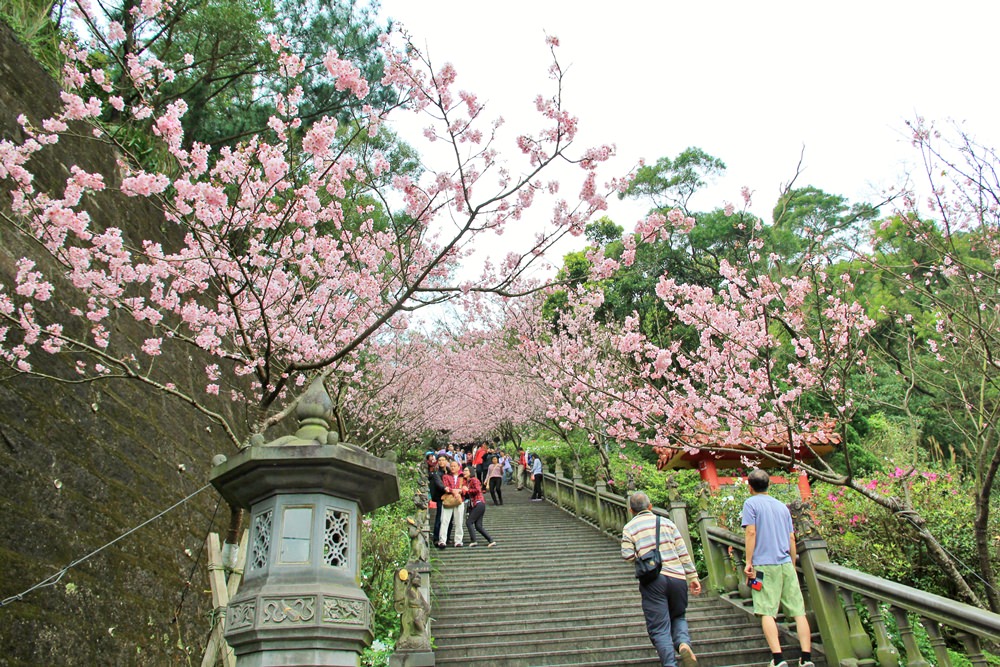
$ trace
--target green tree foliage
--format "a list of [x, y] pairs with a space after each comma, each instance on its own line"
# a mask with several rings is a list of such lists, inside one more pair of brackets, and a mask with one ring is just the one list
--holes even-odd
[[827, 248], [832, 247], [831, 241], [836, 237], [850, 236], [864, 227], [859, 224], [874, 219], [878, 213], [878, 208], [869, 204], [850, 205], [845, 197], [828, 193], [812, 185], [798, 188], [789, 188], [780, 196], [773, 209], [773, 224], [766, 230], [768, 241], [768, 250], [780, 257], [784, 263], [796, 266], [806, 259], [822, 244]]
[[[750, 214], [734, 215], [721, 208], [706, 212], [692, 212], [688, 210], [691, 198], [711, 180], [725, 172], [725, 162], [693, 146], [673, 158], [662, 157], [654, 165], [641, 167], [623, 197], [646, 199], [652, 204], [652, 212], [663, 214], [676, 207], [695, 218], [696, 223], [690, 233], [674, 233], [665, 238], [637, 244], [634, 261], [603, 282], [605, 302], [597, 315], [605, 321], [620, 321], [637, 314], [642, 332], [660, 344], [669, 337], [683, 333], [655, 293], [657, 281], [665, 275], [686, 283], [717, 287], [719, 283], [719, 265], [723, 259], [735, 264], [744, 262], [752, 229], [761, 222]], [[603, 248], [604, 254], [614, 259], [622, 259], [624, 247], [621, 237], [622, 228], [606, 217], [587, 227], [586, 235], [593, 245]], [[589, 267], [585, 252], [566, 255], [560, 277], [573, 285], [582, 285]], [[545, 307], [546, 318], [555, 323], [558, 311], [566, 306], [566, 292], [559, 292], [551, 296]]]
[[59, 21], [52, 18], [52, 3], [47, 0], [5, 0], [0, 6], [0, 20], [10, 26], [23, 44], [29, 48], [33, 56], [53, 75], [58, 75], [63, 59], [60, 47], [63, 36], [59, 29]]
[[[97, 22], [117, 21], [123, 28], [126, 38], [118, 43], [98, 42], [94, 57], [106, 60], [115, 90], [122, 96], [127, 110], [138, 100], [139, 93], [134, 89], [123, 53], [148, 53], [165, 62], [180, 62], [185, 54], [192, 56], [188, 65], [154, 82], [161, 92], [156, 102], [159, 108], [183, 98], [189, 106], [183, 121], [187, 143], [200, 142], [213, 146], [230, 145], [265, 128], [275, 109], [275, 95], [287, 93], [285, 80], [277, 74], [268, 35], [287, 37], [293, 52], [304, 60], [306, 70], [299, 116], [306, 126], [326, 115], [346, 124], [368, 104], [379, 107], [394, 104], [392, 91], [380, 85], [383, 63], [377, 47], [380, 35], [389, 29], [377, 23], [377, 4], [352, 0], [178, 0], [165, 18], [154, 23], [136, 21], [137, 0], [120, 0], [99, 5], [104, 14], [91, 19]], [[329, 48], [357, 63], [372, 87], [369, 96], [361, 102], [349, 91], [337, 91], [324, 74], [323, 58]], [[67, 14], [72, 0], [61, 0], [52, 8], [60, 28], [69, 29]], [[108, 118], [113, 124], [125, 119]]]
[[306, 122], [327, 115], [346, 122], [350, 110], [356, 108], [356, 101], [343, 91], [337, 91], [327, 76], [321, 75], [323, 59], [329, 48], [335, 48], [341, 58], [357, 64], [373, 89], [364, 102], [378, 108], [396, 103], [395, 96], [390, 89], [379, 84], [384, 64], [378, 50], [379, 37], [390, 28], [380, 26], [377, 17], [378, 3], [353, 0], [276, 0], [276, 20], [278, 31], [290, 38], [294, 50], [309, 63], [306, 75], [305, 101], [301, 114]]
[[[656, 341], [661, 341], [674, 321], [655, 294], [656, 283], [663, 274], [686, 282], [713, 286], [717, 284], [719, 262], [723, 257], [732, 259], [734, 250], [749, 237], [747, 226], [756, 220], [750, 217], [728, 216], [721, 208], [707, 213], [694, 213], [697, 223], [690, 234], [673, 234], [667, 239], [637, 244], [635, 260], [604, 282], [605, 304], [598, 315], [608, 321], [620, 321], [634, 314], [638, 315], [643, 332]], [[642, 166], [623, 197], [648, 199], [653, 205], [653, 212], [663, 213], [675, 207], [686, 211], [691, 197], [710, 180], [724, 172], [726, 164], [698, 148], [692, 146], [673, 158], [661, 157], [654, 166]], [[602, 248], [606, 256], [620, 260], [624, 250], [621, 227], [605, 216], [587, 227], [586, 236], [594, 246]], [[572, 285], [582, 285], [590, 268], [585, 251], [566, 255], [559, 276]], [[546, 304], [545, 314], [549, 321], [556, 321], [558, 311], [566, 305], [565, 291], [552, 296]]]
[[674, 208], [679, 208], [687, 214], [689, 203], [694, 194], [706, 185], [711, 179], [724, 173], [726, 166], [719, 158], [713, 157], [698, 147], [689, 147], [674, 158], [662, 157], [653, 165], [643, 165], [637, 172], [629, 187], [620, 197], [625, 197], [651, 200], [656, 211], [665, 211]]
[[616, 223], [607, 216], [603, 216], [598, 220], [587, 225], [585, 229], [585, 236], [593, 245], [602, 247], [621, 240], [624, 228]]

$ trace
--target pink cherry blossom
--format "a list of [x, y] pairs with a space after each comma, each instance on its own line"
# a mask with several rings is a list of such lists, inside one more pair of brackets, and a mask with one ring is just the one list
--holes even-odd
[[[456, 401], [447, 413], [418, 415], [416, 384], [403, 394], [378, 385], [377, 377], [416, 376], [439, 360], [480, 360], [479, 396], [504, 395], [507, 415], [530, 395], [523, 420], [541, 413], [537, 381], [520, 388], [503, 388], [503, 349], [487, 349], [465, 338], [455, 357], [407, 350], [407, 311], [435, 301], [461, 301], [472, 317], [488, 316], [487, 293], [530, 294], [541, 287], [525, 280], [550, 247], [567, 234], [578, 235], [616, 187], [597, 173], [614, 153], [610, 145], [573, 147], [579, 123], [563, 104], [561, 77], [537, 102], [538, 128], [522, 128], [527, 154], [503, 160], [496, 132], [502, 120], [488, 118], [475, 93], [457, 90], [458, 70], [454, 66], [435, 67], [399, 33], [384, 39], [385, 84], [396, 88], [403, 112], [422, 114], [433, 127], [432, 136], [455, 147], [453, 161], [412, 176], [392, 174], [388, 157], [359, 141], [348, 151], [333, 119], [320, 119], [305, 130], [299, 117], [304, 63], [278, 35], [268, 39], [289, 87], [274, 98], [277, 112], [265, 133], [219, 150], [186, 142], [182, 122], [187, 108], [181, 100], [158, 104], [159, 84], [194, 62], [187, 54], [175, 62], [161, 62], [148, 51], [123, 54], [122, 61], [135, 92], [103, 91], [106, 74], [91, 67], [86, 50], [69, 44], [62, 110], [34, 126], [23, 115], [24, 141], [0, 140], [0, 186], [25, 241], [48, 252], [45, 263], [21, 259], [15, 284], [0, 293], [0, 359], [23, 372], [32, 372], [31, 356], [74, 346], [87, 357], [73, 368], [73, 380], [112, 375], [135, 378], [198, 407], [201, 394], [221, 395], [225, 377], [246, 383], [224, 393], [247, 404], [248, 424], [222, 424], [234, 443], [285, 418], [301, 387], [317, 375], [343, 383], [348, 398], [380, 394], [378, 409], [355, 408], [368, 426], [351, 431], [362, 437], [382, 415], [397, 414], [421, 425], [449, 423], [466, 434], [497, 428], [496, 415], [460, 426]], [[90, 124], [106, 142], [118, 136], [101, 133], [100, 118], [108, 107], [152, 129], [149, 141], [168, 150], [175, 162], [169, 172], [139, 168], [122, 149], [118, 163], [102, 174], [73, 169], [62, 187], [43, 194], [34, 188], [34, 157], [71, 131], [72, 121]], [[205, 367], [201, 391], [183, 389], [158, 377], [152, 358], [171, 350], [185, 354], [193, 345], [219, 362]], [[484, 232], [502, 234], [515, 225], [531, 226], [525, 244], [498, 261], [480, 262], [477, 276], [454, 278]], [[93, 193], [107, 189], [143, 201], [150, 218], [109, 222], [91, 217]], [[323, 62], [330, 84], [360, 100], [370, 89], [356, 65], [330, 51]], [[60, 329], [37, 304], [57, 298], [85, 327]], [[358, 137], [375, 136], [388, 113], [369, 104], [357, 115]], [[136, 349], [130, 349], [116, 321], [128, 317], [145, 330]], [[567, 188], [541, 173], [555, 163], [576, 165]], [[87, 27], [107, 32], [95, 38], [125, 42], [122, 25], [94, 20]], [[393, 362], [364, 380], [359, 368], [384, 354]], [[158, 0], [144, 0], [135, 18], [147, 20], [164, 8]], [[532, 211], [544, 197], [558, 198], [561, 190], [574, 195], [554, 201], [547, 216]], [[73, 286], [59, 295], [55, 285]], [[98, 84], [92, 97], [86, 82]]]

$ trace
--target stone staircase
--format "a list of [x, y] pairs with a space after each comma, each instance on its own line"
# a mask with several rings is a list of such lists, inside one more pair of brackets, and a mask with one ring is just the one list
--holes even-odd
[[[585, 667], [637, 666], [654, 667], [660, 664], [645, 630], [638, 589], [630, 565], [621, 560], [617, 542], [547, 502], [529, 502], [530, 491], [504, 487], [504, 506], [493, 506], [488, 499], [484, 525], [498, 545], [488, 549], [481, 538], [477, 547], [432, 549], [432, 631], [437, 665], [487, 665], [498, 667], [542, 667], [558, 665]], [[703, 594], [690, 600], [687, 617], [699, 667], [766, 666], [771, 659], [758, 622], [743, 609], [739, 601]], [[784, 652], [788, 660], [798, 655], [797, 642]], [[819, 667], [825, 665], [814, 657]]]

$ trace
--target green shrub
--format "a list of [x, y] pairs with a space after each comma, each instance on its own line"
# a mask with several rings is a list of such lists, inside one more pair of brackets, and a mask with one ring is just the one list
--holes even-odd
[[21, 41], [44, 68], [55, 77], [61, 70], [64, 58], [59, 47], [64, 35], [51, 17], [52, 3], [44, 0], [4, 0], [0, 5], [0, 20], [8, 24]]
[[361, 657], [361, 667], [388, 667], [390, 657], [392, 656], [395, 647], [393, 641], [388, 642], [377, 639], [373, 641], [372, 645], [363, 651]]
[[[400, 501], [380, 508], [362, 518], [361, 545], [362, 554], [361, 573], [361, 586], [374, 607], [373, 632], [377, 640], [389, 647], [393, 646], [399, 631], [399, 619], [394, 607], [393, 578], [397, 569], [405, 565], [409, 554], [409, 542], [405, 525], [405, 518], [414, 513], [413, 496], [418, 484], [417, 467], [414, 463], [400, 463], [398, 467], [400, 490]], [[380, 652], [374, 651], [373, 656]]]
[[[816, 484], [814, 500], [817, 524], [828, 545], [831, 559], [840, 564], [939, 595], [954, 597], [954, 591], [947, 577], [930, 559], [914, 527], [891, 512], [850, 489]], [[873, 490], [890, 497], [907, 497], [926, 522], [926, 526], [945, 549], [961, 562], [971, 566], [978, 562], [972, 527], [974, 512], [971, 484], [956, 472], [905, 470], [897, 467], [890, 472], [872, 477], [864, 482]], [[1000, 533], [1000, 520], [992, 516], [990, 534]]]

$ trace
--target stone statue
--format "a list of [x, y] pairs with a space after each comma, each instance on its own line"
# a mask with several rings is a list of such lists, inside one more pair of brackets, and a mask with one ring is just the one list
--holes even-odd
[[701, 482], [699, 486], [698, 495], [698, 506], [700, 511], [707, 512], [710, 504], [710, 493], [707, 483]]
[[414, 504], [418, 511], [418, 513], [422, 512], [426, 513], [428, 506], [428, 500], [426, 494], [418, 491], [414, 495], [413, 500]]
[[401, 614], [401, 633], [396, 645], [396, 650], [419, 651], [430, 651], [430, 629], [428, 621], [431, 609], [421, 590], [421, 575], [417, 572], [410, 572], [405, 569], [399, 569], [394, 579], [394, 609]]
[[814, 519], [812, 502], [797, 499], [787, 505], [791, 514], [796, 535], [798, 540], [818, 540], [822, 538]]
[[676, 473], [672, 473], [666, 477], [665, 484], [669, 500], [673, 502], [680, 499], [679, 489], [679, 485], [676, 479]]
[[429, 562], [429, 550], [427, 538], [424, 529], [423, 522], [420, 518], [420, 511], [418, 510], [416, 517], [406, 517], [408, 535], [410, 539], [410, 560], [420, 562]]

